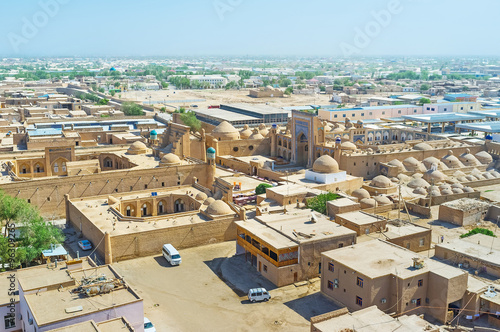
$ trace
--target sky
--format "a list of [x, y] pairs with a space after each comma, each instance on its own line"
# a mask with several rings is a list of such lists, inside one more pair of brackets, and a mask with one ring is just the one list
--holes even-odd
[[351, 1], [329, 0], [130, 0], [24, 0], [19, 1], [1, 1], [0, 10], [3, 14], [0, 24], [0, 56], [30, 57], [53, 56], [192, 56], [212, 55], [225, 56], [418, 56], [500, 56], [500, 19], [500, 0], [359, 0]]

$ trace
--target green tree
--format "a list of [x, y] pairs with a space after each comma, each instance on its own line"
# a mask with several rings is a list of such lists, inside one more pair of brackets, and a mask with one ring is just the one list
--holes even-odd
[[166, 107], [161, 107], [160, 110], [160, 112], [165, 113], [166, 111]]
[[426, 84], [422, 84], [420, 88], [421, 91], [428, 91], [430, 89], [430, 85]]
[[130, 116], [144, 115], [143, 108], [139, 105], [133, 102], [124, 102], [121, 107], [121, 111], [124, 112], [125, 115]]
[[40, 256], [42, 251], [50, 248], [51, 244], [58, 244], [65, 240], [61, 231], [51, 224], [44, 221], [42, 217], [37, 214], [28, 219], [27, 219], [20, 233], [21, 238], [20, 242], [25, 251], [25, 257], [27, 265]]
[[167, 82], [163, 81], [161, 83], [163, 89], [168, 89], [169, 85]]
[[431, 100], [427, 98], [421, 98], [419, 101], [419, 103], [420, 105], [429, 104], [431, 103]]
[[273, 187], [273, 186], [267, 183], [262, 183], [258, 185], [255, 190], [256, 194], [256, 195], [260, 195], [266, 193], [266, 188], [270, 188]]
[[113, 98], [115, 96], [116, 92], [114, 90], [110, 90], [110, 94]]
[[97, 105], [108, 105], [109, 101], [108, 99], [103, 98], [101, 99], [97, 102]]
[[329, 192], [330, 193], [322, 194], [318, 195], [310, 199], [308, 199], [306, 204], [308, 208], [309, 208], [317, 212], [324, 214], [326, 214], [327, 208], [327, 202], [330, 201], [338, 199], [340, 196], [337, 194]]
[[105, 89], [101, 87], [102, 88], [100, 88], [97, 90], [101, 93], [104, 93], [105, 91]]
[[465, 91], [463, 92], [468, 91], [471, 89], [467, 86], [463, 86], [462, 91]]
[[91, 89], [94, 91], [97, 91], [97, 84], [96, 83], [92, 83], [91, 85]]
[[120, 82], [116, 81], [114, 84], [115, 89], [116, 88], [119, 88], [120, 86]]
[[201, 128], [201, 121], [196, 118], [196, 116], [195, 112], [186, 112], [181, 114], [180, 118], [183, 123], [187, 126], [189, 126], [192, 132], [196, 132], [200, 130]]
[[291, 86], [287, 87], [284, 93], [287, 95], [291, 95], [293, 92], [293, 88], [294, 87]]

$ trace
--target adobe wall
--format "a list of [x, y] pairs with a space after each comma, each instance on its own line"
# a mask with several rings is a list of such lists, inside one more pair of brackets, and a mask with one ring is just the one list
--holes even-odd
[[[387, 241], [397, 245], [415, 252], [419, 252], [429, 250], [431, 246], [431, 229], [428, 229], [421, 232], [395, 238], [391, 239], [387, 239]], [[420, 240], [424, 238], [424, 245], [420, 247]]]
[[167, 243], [171, 244], [177, 249], [182, 249], [214, 243], [233, 240], [236, 240], [236, 227], [234, 223], [235, 217], [230, 216], [201, 223], [192, 224], [165, 228], [131, 234], [111, 236], [111, 244], [114, 262], [122, 260], [151, 255], [161, 255], [162, 246]]
[[207, 179], [208, 165], [204, 164], [191, 164], [186, 165], [133, 170], [117, 170], [89, 175], [50, 178], [16, 182], [3, 184], [2, 189], [8, 194], [28, 201], [39, 208], [42, 215], [59, 217], [65, 215], [64, 195], [68, 194], [70, 198], [83, 197], [134, 191], [147, 189], [152, 191], [156, 188], [184, 185], [192, 185], [194, 176], [198, 179], [199, 183], [208, 188], [212, 187], [211, 179]]

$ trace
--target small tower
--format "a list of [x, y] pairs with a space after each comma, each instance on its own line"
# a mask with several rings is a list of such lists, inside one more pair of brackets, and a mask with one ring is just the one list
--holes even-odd
[[334, 159], [339, 163], [340, 163], [341, 149], [341, 147], [342, 141], [340, 137], [337, 137], [335, 141]]
[[154, 129], [150, 132], [149, 141], [150, 145], [153, 146], [157, 146], [159, 142], [157, 133], [155, 129]]
[[216, 151], [213, 147], [209, 147], [206, 154], [207, 158], [207, 162], [209, 166], [208, 168], [207, 177], [207, 183], [208, 187], [211, 187], [215, 180], [216, 164]]
[[278, 128], [277, 124], [272, 124], [272, 127], [270, 131], [271, 145], [271, 157], [276, 157], [277, 153], [277, 138]]

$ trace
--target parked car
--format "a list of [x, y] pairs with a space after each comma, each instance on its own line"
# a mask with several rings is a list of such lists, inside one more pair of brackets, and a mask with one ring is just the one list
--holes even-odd
[[78, 246], [83, 250], [90, 250], [92, 249], [92, 245], [90, 241], [86, 240], [82, 240], [78, 242]]
[[156, 332], [156, 330], [154, 326], [150, 320], [148, 318], [144, 317], [144, 331], [147, 332]]
[[253, 288], [255, 289], [250, 289], [248, 292], [248, 298], [250, 302], [264, 301], [268, 301], [271, 297], [267, 290], [264, 288]]

